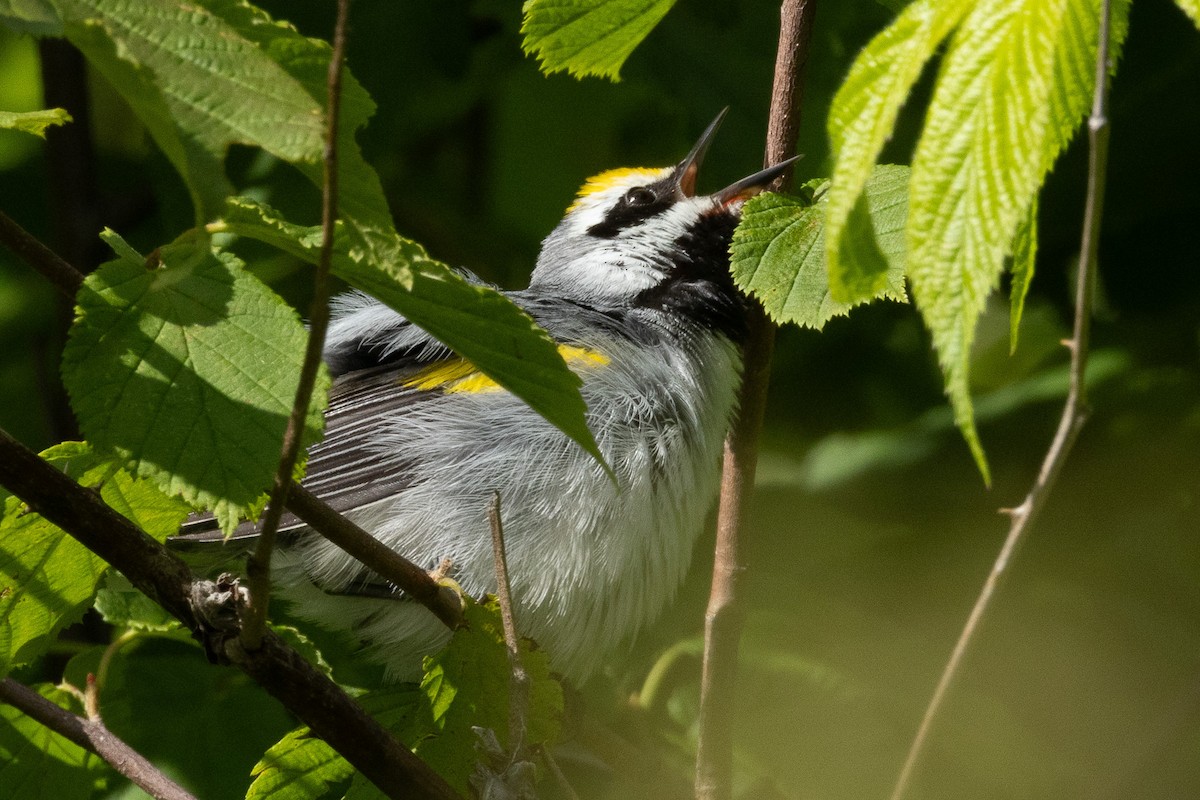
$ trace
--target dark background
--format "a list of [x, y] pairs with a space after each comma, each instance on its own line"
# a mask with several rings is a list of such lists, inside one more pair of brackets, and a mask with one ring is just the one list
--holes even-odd
[[[912, 796], [931, 798], [1179, 798], [1200, 796], [1200, 260], [1200, 32], [1167, 0], [1137, 0], [1112, 97], [1112, 141], [1093, 352], [1092, 416], [1034, 533], [1019, 557], [941, 718]], [[749, 608], [738, 745], [739, 787], [755, 797], [885, 798], [934, 683], [1008, 528], [997, 508], [1019, 504], [1051, 439], [1065, 389], [1065, 337], [1087, 167], [1083, 136], [1056, 165], [1042, 197], [1038, 265], [1018, 352], [1009, 358], [1006, 296], [998, 296], [981, 323], [973, 371], [983, 438], [996, 480], [986, 490], [950, 422], [928, 337], [911, 306], [876, 303], [817, 331], [781, 331], [744, 581]], [[779, 13], [769, 2], [680, 3], [629, 60], [620, 83], [543, 76], [520, 51], [518, 3], [492, 1], [458, 4], [357, 0], [352, 8], [349, 65], [380, 106], [360, 141], [386, 186], [399, 229], [449, 264], [464, 265], [509, 288], [523, 287], [539, 246], [587, 176], [611, 167], [674, 163], [722, 106], [732, 107], [700, 180], [711, 191], [760, 167]], [[92, 152], [82, 169], [51, 170], [40, 140], [0, 131], [0, 208], [82, 265], [104, 256], [88, 235], [109, 224], [143, 251], [168, 242], [191, 224], [183, 186], [114, 91], [90, 76]], [[607, 676], [584, 689], [579, 700], [636, 741], [659, 736], [665, 759], [685, 774], [695, 715], [696, 652], [711, 561], [708, 535], [677, 604]], [[74, 434], [59, 409], [56, 352], [68, 317], [42, 279], [0, 251], [0, 425], [37, 448]], [[820, 4], [806, 83], [798, 180], [829, 174], [824, 115], [854, 55], [893, 15], [882, 5], [860, 0]], [[250, 149], [234, 149], [227, 168], [234, 181], [303, 222], [317, 221], [317, 193], [286, 166]], [[35, 42], [0, 32], [0, 110], [43, 107]], [[297, 304], [305, 302], [307, 268], [266, 250], [243, 246], [256, 271]], [[666, 792], [644, 773], [611, 780], [566, 758], [585, 795], [619, 797]], [[331, 4], [275, 1], [261, 4], [308, 35], [328, 38]], [[928, 73], [904, 113], [884, 160], [907, 164], [929, 92]], [[148, 735], [146, 746], [181, 775], [199, 772], [186, 746]], [[94, 191], [94, 212], [63, 210], [54, 199]], [[668, 677], [650, 693], [641, 684], [657, 662]], [[55, 214], [85, 231], [65, 240]]]

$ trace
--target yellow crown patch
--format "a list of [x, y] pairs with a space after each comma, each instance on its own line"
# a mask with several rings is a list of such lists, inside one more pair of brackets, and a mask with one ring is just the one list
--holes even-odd
[[592, 195], [609, 189], [624, 182], [631, 177], [639, 177], [647, 179], [652, 179], [661, 177], [667, 173], [669, 169], [661, 168], [617, 168], [600, 173], [588, 179], [578, 192], [576, 199], [568, 209], [568, 213], [575, 211], [584, 199]]

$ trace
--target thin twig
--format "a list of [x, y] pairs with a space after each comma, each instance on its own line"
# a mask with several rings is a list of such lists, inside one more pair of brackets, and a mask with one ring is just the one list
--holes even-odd
[[283, 439], [279, 464], [257, 546], [247, 565], [247, 587], [250, 593], [243, 620], [241, 640], [248, 649], [256, 649], [265, 629], [270, 595], [270, 561], [276, 533], [292, 484], [292, 477], [299, 454], [304, 426], [321, 362], [329, 319], [329, 279], [338, 201], [338, 127], [349, 0], [338, 0], [337, 15], [327, 79], [327, 106], [323, 173], [322, 216], [322, 241], [314, 278], [314, 292], [309, 314], [310, 320], [308, 341], [295, 398]]
[[[725, 443], [713, 578], [705, 622], [705, 647], [702, 672], [695, 793], [698, 800], [726, 800], [732, 793], [732, 729], [739, 643], [743, 617], [737, 602], [737, 583], [740, 572], [739, 541], [754, 480], [759, 436], [764, 412], [775, 329], [758, 303], [751, 302], [738, 418]], [[802, 79], [815, 9], [815, 0], [784, 0], [781, 7], [781, 22], [768, 131], [765, 161], [768, 167], [794, 155], [798, 135]], [[783, 190], [790, 184], [791, 171], [778, 178], [772, 189]]]
[[563, 772], [549, 748], [542, 748], [541, 754], [556, 781], [562, 794], [569, 800], [582, 800]]
[[[201, 583], [182, 560], [103, 502], [96, 493], [83, 487], [0, 429], [0, 483], [35, 512], [52, 522], [129, 579], [134, 586], [203, 639], [210, 633], [201, 623], [192, 604], [194, 588]], [[394, 796], [448, 800], [458, 797], [451, 787], [357, 704], [335, 683], [269, 630], [257, 651], [227, 651], [231, 660], [385, 793]]]
[[939, 679], [890, 796], [891, 800], [901, 800], [907, 791], [945, 697], [959, 670], [964, 657], [988, 610], [993, 596], [1024, 539], [1043, 507], [1088, 416], [1086, 376], [1097, 255], [1107, 172], [1109, 121], [1107, 115], [1109, 50], [1110, 0], [1103, 0], [1099, 30], [1093, 109], [1088, 121], [1090, 150], [1086, 200], [1082, 229], [1072, 337], [1066, 344], [1071, 356], [1068, 393], [1056, 432], [1032, 487], [1020, 505], [1010, 511], [1010, 528], [1006, 538]]
[[73, 301], [84, 279], [84, 274], [62, 258], [0, 210], [0, 242], [29, 265], [40, 273], [62, 294]]
[[0, 683], [0, 701], [9, 704], [47, 728], [100, 757], [140, 788], [157, 800], [196, 800], [193, 796], [169, 778], [143, 756], [109, 731], [99, 719], [87, 719], [70, 712], [11, 678], [5, 678]]
[[406, 596], [423, 604], [452, 631], [461, 625], [463, 607], [459, 594], [449, 587], [439, 584], [430, 574], [385, 545], [348, 519], [335, 511], [306, 489], [294, 484], [288, 494], [287, 507], [314, 530], [404, 592]]
[[494, 567], [497, 581], [497, 598], [500, 606], [502, 623], [511, 672], [510, 689], [509, 750], [514, 761], [522, 759], [521, 753], [525, 743], [530, 689], [530, 680], [520, 657], [519, 640], [516, 628], [507, 563], [501, 514], [501, 499], [498, 491], [494, 493], [488, 510], [488, 515], [492, 536]]

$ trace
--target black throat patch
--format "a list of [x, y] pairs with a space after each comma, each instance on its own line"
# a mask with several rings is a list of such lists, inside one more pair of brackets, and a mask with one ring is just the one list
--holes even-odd
[[729, 246], [739, 218], [735, 214], [722, 210], [702, 217], [674, 242], [679, 252], [670, 273], [660, 283], [641, 292], [635, 300], [634, 306], [675, 312], [708, 328], [724, 334], [737, 344], [743, 342], [746, 331], [746, 313], [744, 301], [734, 285], [730, 272]]

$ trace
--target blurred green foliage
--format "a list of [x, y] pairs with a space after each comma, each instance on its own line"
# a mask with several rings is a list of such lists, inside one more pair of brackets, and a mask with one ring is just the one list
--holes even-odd
[[[914, 787], [920, 798], [1180, 798], [1200, 795], [1200, 383], [1200, 258], [1194, 240], [1200, 209], [1200, 37], [1189, 19], [1167, 0], [1138, 0], [1112, 96], [1113, 132], [1095, 339], [1093, 414], [954, 691]], [[1078, 139], [1055, 168], [1040, 203], [1038, 264], [1019, 349], [1009, 357], [1007, 308], [999, 301], [984, 313], [972, 366], [983, 440], [992, 463], [994, 488], [985, 491], [951, 422], [928, 337], [910, 306], [880, 302], [831, 321], [821, 333], [784, 329], [778, 345], [745, 583], [749, 604], [738, 759], [741, 789], [750, 797], [860, 798], [886, 796], [932, 688], [1008, 526], [996, 509], [1021, 501], [1052, 434], [1060, 403], [1073, 259], [1077, 250], [1087, 152]], [[357, 0], [352, 9], [349, 63], [380, 108], [360, 139], [366, 158], [380, 171], [400, 232], [422, 242], [434, 256], [510, 287], [524, 286], [539, 245], [587, 176], [618, 165], [665, 165], [678, 159], [720, 107], [733, 108], [701, 175], [702, 188], [723, 186], [760, 163], [775, 46], [778, 5], [762, 0], [678, 4], [623, 67], [621, 84], [542, 75], [520, 49], [520, 4], [495, 0], [449, 5]], [[575, 699], [661, 759], [661, 786], [642, 770], [613, 775], [595, 766], [587, 747], [559, 759], [586, 797], [665, 796], [689, 774], [697, 672], [687, 644], [700, 632], [712, 549], [702, 542], [680, 600], [629, 656]], [[71, 433], [55, 408], [58, 351], [68, 315], [51, 288], [7, 252], [0, 252], [0, 426], [39, 449]], [[184, 188], [111, 90], [91, 76], [99, 217], [145, 252], [170, 240], [192, 220]], [[824, 115], [852, 56], [893, 14], [881, 4], [858, 0], [820, 5], [805, 88], [799, 179], [829, 174]], [[128, 684], [177, 686], [139, 704], [129, 737], [164, 752], [205, 797], [235, 797], [203, 779], [203, 762], [217, 752], [160, 737], [187, 707], [187, 678], [167, 645], [143, 646], [159, 667], [129, 651]], [[0, 208], [53, 245], [53, 185], [39, 139], [0, 130]], [[292, 169], [259, 152], [236, 148], [227, 167], [231, 180], [300, 223], [317, 221], [317, 192]], [[41, 109], [36, 42], [0, 31], [0, 110]], [[239, 243], [262, 277], [295, 303], [306, 302], [301, 263]], [[332, 4], [274, 1], [261, 4], [309, 36], [329, 37]], [[882, 161], [908, 163], [931, 75], [919, 84]], [[645, 706], [627, 701], [667, 651], [677, 656]], [[246, 771], [288, 723], [272, 717], [254, 751], [219, 757]], [[242, 688], [230, 685], [225, 695], [243, 712]]]

